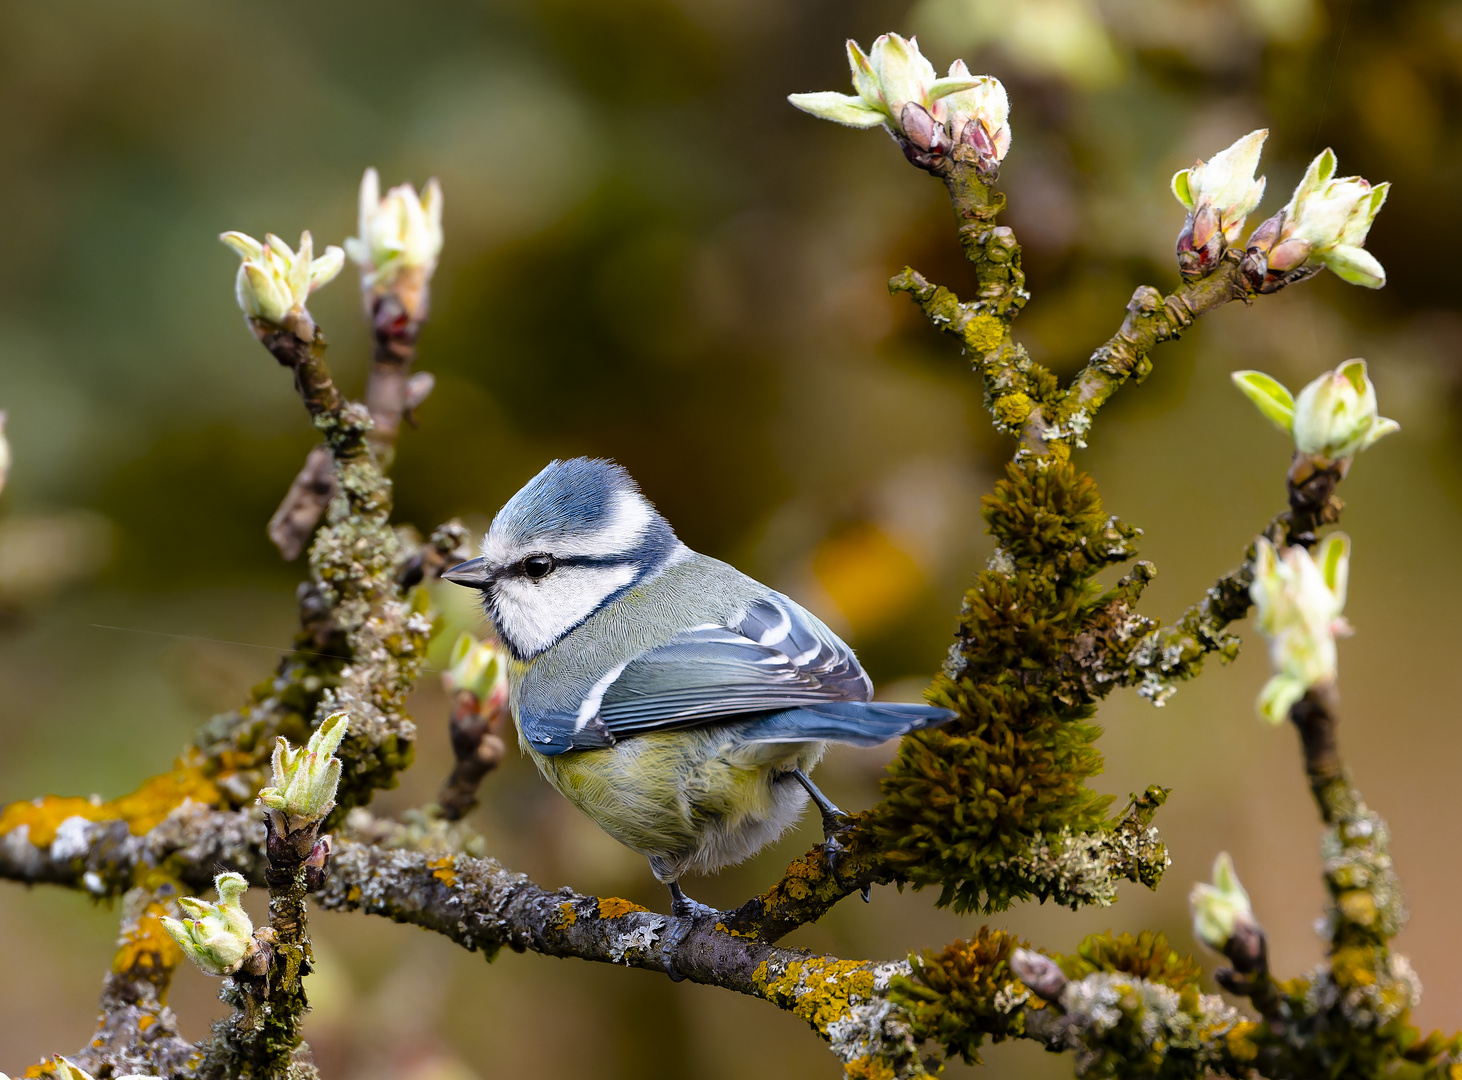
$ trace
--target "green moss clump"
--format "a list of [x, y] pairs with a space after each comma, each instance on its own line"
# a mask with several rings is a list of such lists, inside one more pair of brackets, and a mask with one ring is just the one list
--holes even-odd
[[1076, 954], [1057, 958], [1060, 965], [1069, 978], [1078, 980], [1096, 972], [1122, 973], [1166, 986], [1180, 993], [1197, 987], [1203, 973], [1203, 967], [1190, 956], [1185, 956], [1172, 949], [1164, 933], [1145, 930], [1134, 936], [1125, 933], [1115, 936], [1109, 932], [1086, 937], [1078, 946]]
[[981, 1064], [978, 1050], [987, 1037], [996, 1042], [1023, 1032], [1023, 1018], [1015, 997], [1002, 1001], [997, 996], [1020, 983], [1007, 964], [1013, 951], [1027, 944], [1009, 933], [982, 927], [971, 941], [955, 941], [940, 952], [925, 951], [921, 956], [911, 957], [912, 976], [894, 978], [888, 996], [910, 1014], [916, 1040], [936, 1040], [948, 1055], [958, 1054], [967, 1064]]
[[872, 825], [890, 867], [917, 887], [940, 886], [939, 904], [960, 910], [1000, 910], [1021, 899], [1054, 895], [1052, 883], [1035, 879], [1022, 867], [1037, 837], [1111, 829], [1106, 816], [1112, 797], [1093, 792], [1085, 782], [1102, 770], [1102, 757], [1093, 745], [1100, 729], [1091, 723], [1096, 697], [1072, 657], [1080, 636], [1104, 613], [1109, 598], [1093, 581], [1100, 570], [1133, 557], [1135, 530], [1105, 513], [1093, 480], [1062, 459], [1026, 458], [1013, 464], [984, 502], [983, 517], [999, 548], [966, 595], [956, 641], [944, 670], [926, 695], [930, 702], [956, 710], [957, 719], [943, 727], [905, 737], [883, 783], [883, 801], [874, 809]]

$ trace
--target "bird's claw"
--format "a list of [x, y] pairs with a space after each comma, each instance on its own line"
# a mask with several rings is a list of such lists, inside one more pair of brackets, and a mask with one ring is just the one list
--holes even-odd
[[720, 919], [723, 914], [719, 910], [694, 900], [684, 894], [676, 882], [670, 885], [672, 897], [672, 914], [677, 920], [662, 944], [661, 954], [667, 973], [672, 981], [680, 982], [687, 977], [675, 967], [675, 956], [695, 922], [706, 919]]
[[834, 834], [828, 833], [825, 837], [822, 845], [825, 864], [830, 877], [836, 876], [839, 857], [847, 850]]
[[672, 899], [672, 915], [680, 919], [695, 920], [720, 917], [721, 912], [717, 909], [683, 895]]
[[838, 860], [848, 849], [838, 840], [838, 834], [846, 831], [850, 828], [848, 815], [839, 812], [835, 814], [824, 814], [823, 820], [824, 841], [822, 846], [827, 870], [830, 876], [836, 877]]

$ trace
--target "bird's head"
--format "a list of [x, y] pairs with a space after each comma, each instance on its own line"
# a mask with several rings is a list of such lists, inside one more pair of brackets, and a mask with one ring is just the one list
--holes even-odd
[[481, 590], [485, 608], [505, 646], [521, 660], [547, 650], [601, 608], [684, 549], [669, 526], [622, 467], [608, 460], [578, 458], [551, 462], [504, 505], [494, 519], [482, 545], [482, 556], [444, 572], [443, 579]]

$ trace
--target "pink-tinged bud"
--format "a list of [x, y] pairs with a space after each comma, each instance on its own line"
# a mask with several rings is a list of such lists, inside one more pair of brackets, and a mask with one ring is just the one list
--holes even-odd
[[1327, 267], [1347, 282], [1378, 289], [1385, 284], [1385, 269], [1363, 246], [1370, 228], [1389, 191], [1389, 184], [1374, 185], [1359, 177], [1335, 177], [1337, 163], [1333, 151], [1327, 149], [1314, 159], [1294, 192], [1288, 205], [1250, 237], [1244, 269], [1245, 277], [1258, 292], [1271, 293]]
[[1305, 262], [1311, 251], [1311, 245], [1305, 240], [1298, 238], [1292, 238], [1278, 243], [1269, 252], [1268, 262], [1270, 270], [1282, 274], [1292, 271]]
[[1069, 980], [1056, 962], [1046, 955], [1018, 947], [1012, 954], [1009, 963], [1011, 970], [1033, 993], [1047, 1001], [1053, 1001], [1058, 999]]
[[332, 837], [327, 834], [319, 837], [311, 849], [303, 864], [305, 868], [305, 883], [308, 891], [314, 892], [323, 886], [328, 870], [328, 862], [332, 849]]
[[943, 123], [937, 121], [929, 111], [919, 104], [910, 102], [904, 105], [900, 118], [904, 136], [901, 145], [908, 160], [919, 167], [932, 170], [942, 165], [953, 145]]
[[1205, 205], [1194, 213], [1190, 213], [1176, 244], [1176, 252], [1180, 273], [1186, 278], [1197, 278], [1205, 275], [1213, 269], [1221, 258], [1225, 249], [1224, 235], [1220, 229], [1218, 212], [1210, 205]]
[[1228, 246], [1236, 242], [1248, 214], [1256, 208], [1265, 190], [1265, 178], [1254, 176], [1267, 132], [1262, 129], [1245, 136], [1207, 161], [1200, 160], [1191, 168], [1177, 172], [1172, 179], [1173, 194], [1189, 211], [1176, 246], [1180, 272], [1188, 279], [1204, 276], [1218, 264]]
[[1010, 145], [1009, 109], [1004, 87], [990, 76], [972, 76], [963, 61], [955, 61], [946, 77], [938, 78], [933, 67], [919, 50], [917, 40], [889, 33], [879, 37], [866, 55], [854, 40], [846, 43], [855, 95], [830, 92], [789, 95], [789, 102], [810, 114], [850, 126], [862, 128], [883, 125], [896, 137], [909, 160], [927, 171], [942, 168], [956, 143], [964, 142], [976, 149], [978, 170], [987, 177], [994, 174]]

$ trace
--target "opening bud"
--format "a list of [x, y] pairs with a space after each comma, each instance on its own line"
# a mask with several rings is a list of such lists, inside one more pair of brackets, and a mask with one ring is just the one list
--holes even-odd
[[1378, 289], [1385, 284], [1385, 270], [1363, 246], [1369, 231], [1389, 191], [1389, 182], [1373, 186], [1361, 177], [1335, 177], [1337, 161], [1332, 150], [1328, 148], [1313, 160], [1285, 208], [1262, 224], [1249, 238], [1243, 270], [1250, 287], [1262, 293], [1271, 293], [1328, 267], [1346, 282]]
[[1363, 359], [1353, 359], [1307, 383], [1296, 399], [1282, 384], [1260, 371], [1235, 371], [1233, 381], [1267, 418], [1294, 438], [1297, 451], [1328, 463], [1348, 460], [1383, 437], [1401, 429], [1396, 421], [1379, 416], [1376, 393]]
[[307, 230], [301, 234], [298, 252], [293, 250], [277, 236], [267, 233], [264, 244], [241, 232], [233, 231], [220, 234], [220, 240], [238, 253], [242, 259], [236, 279], [236, 298], [244, 314], [272, 326], [292, 332], [306, 341], [313, 339], [314, 325], [306, 309], [307, 296], [338, 276], [344, 262], [344, 252], [338, 247], [328, 246], [321, 258], [314, 258], [311, 233]]
[[249, 886], [241, 874], [224, 872], [214, 879], [219, 898], [215, 903], [192, 898], [180, 898], [177, 905], [190, 917], [179, 920], [164, 916], [160, 920], [165, 929], [185, 953], [204, 973], [217, 976], [233, 974], [242, 967], [254, 948], [252, 923], [239, 902]]
[[1176, 249], [1180, 272], [1187, 278], [1197, 278], [1209, 273], [1218, 263], [1227, 249], [1237, 241], [1248, 215], [1259, 205], [1265, 189], [1266, 179], [1254, 176], [1268, 129], [1259, 129], [1245, 136], [1207, 161], [1199, 161], [1191, 168], [1174, 174], [1171, 189], [1188, 212]]
[[342, 767], [339, 759], [333, 756], [346, 733], [347, 719], [345, 713], [335, 713], [328, 717], [313, 734], [304, 748], [293, 748], [284, 737], [278, 737], [272, 760], [273, 785], [260, 790], [259, 801], [267, 809], [282, 816], [286, 833], [322, 821], [333, 807]]
[[505, 705], [508, 687], [506, 672], [506, 656], [486, 641], [480, 641], [468, 632], [463, 632], [454, 644], [450, 657], [448, 670], [443, 674], [443, 686], [449, 692], [466, 691], [475, 696], [483, 706], [498, 699]]
[[1195, 937], [1206, 946], [1226, 955], [1236, 935], [1244, 935], [1246, 945], [1259, 927], [1254, 919], [1249, 896], [1236, 875], [1231, 858], [1226, 851], [1216, 857], [1213, 869], [1213, 884], [1197, 883], [1189, 895]]
[[1256, 542], [1254, 579], [1249, 592], [1257, 608], [1256, 625], [1269, 643], [1274, 674], [1261, 691], [1258, 701], [1259, 715], [1274, 724], [1283, 723], [1293, 706], [1314, 687], [1334, 685], [1338, 669], [1336, 638], [1350, 633], [1349, 624], [1342, 618], [1348, 577], [1349, 538], [1336, 532], [1319, 543], [1314, 554], [1298, 545], [1278, 551], [1270, 541], [1261, 537]]
[[424, 287], [435, 270], [443, 244], [441, 187], [436, 179], [430, 179], [420, 193], [409, 183], [393, 187], [382, 198], [378, 172], [372, 167], [365, 170], [359, 192], [358, 235], [345, 241], [346, 252], [361, 271], [363, 288], [367, 294], [388, 292], [397, 287], [404, 274], [416, 278], [413, 287]]
[[815, 116], [857, 128], [886, 127], [898, 140], [910, 162], [932, 172], [944, 166], [957, 145], [972, 147], [981, 173], [994, 174], [1009, 147], [1008, 100], [1003, 86], [993, 77], [972, 75], [963, 61], [955, 60], [946, 77], [938, 78], [932, 64], [920, 53], [916, 39], [890, 33], [878, 37], [866, 55], [854, 40], [846, 43], [855, 94], [828, 92], [789, 95], [792, 105]]

